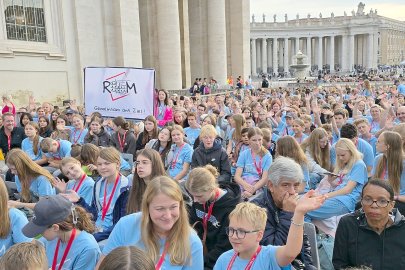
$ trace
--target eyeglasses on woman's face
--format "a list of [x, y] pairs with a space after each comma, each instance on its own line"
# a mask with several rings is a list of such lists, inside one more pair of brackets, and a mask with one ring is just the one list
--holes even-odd
[[365, 206], [371, 206], [375, 203], [377, 207], [384, 208], [388, 206], [390, 202], [390, 200], [383, 199], [381, 198], [377, 200], [375, 200], [369, 197], [363, 197], [361, 200], [362, 205]]

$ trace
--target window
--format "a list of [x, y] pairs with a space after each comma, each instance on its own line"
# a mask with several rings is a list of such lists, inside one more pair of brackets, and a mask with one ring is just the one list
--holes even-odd
[[17, 40], [35, 42], [47, 42], [45, 23], [44, 15], [43, 0], [4, 0], [5, 12], [5, 18], [7, 34], [7, 38], [10, 40]]

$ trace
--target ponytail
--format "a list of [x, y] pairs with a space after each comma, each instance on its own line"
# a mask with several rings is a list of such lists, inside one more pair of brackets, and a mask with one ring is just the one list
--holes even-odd
[[74, 206], [70, 215], [63, 221], [59, 223], [58, 224], [58, 225], [62, 231], [70, 231], [76, 228], [82, 231], [85, 231], [91, 234], [95, 232], [95, 226], [92, 220], [92, 217], [90, 213], [89, 213], [83, 208], [79, 206]]

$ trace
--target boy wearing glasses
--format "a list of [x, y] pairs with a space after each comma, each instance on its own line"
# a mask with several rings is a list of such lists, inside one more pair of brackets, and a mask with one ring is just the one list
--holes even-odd
[[255, 269], [259, 270], [274, 269], [282, 269], [282, 267], [287, 266], [292, 262], [301, 250], [302, 246], [303, 236], [304, 215], [309, 211], [319, 208], [325, 200], [325, 196], [316, 196], [313, 190], [306, 194], [300, 199], [293, 215], [286, 245], [277, 247], [272, 245], [262, 246], [259, 244], [263, 236], [265, 228], [267, 216], [266, 210], [252, 203], [247, 202], [239, 203], [229, 216], [230, 222], [226, 231], [233, 249], [222, 254], [218, 259], [213, 270], [248, 269]]

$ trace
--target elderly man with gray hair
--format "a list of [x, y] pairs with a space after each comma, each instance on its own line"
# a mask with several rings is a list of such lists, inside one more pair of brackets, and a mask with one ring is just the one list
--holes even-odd
[[[280, 156], [274, 160], [269, 169], [268, 183], [265, 189], [262, 193], [251, 201], [257, 205], [266, 208], [268, 212], [266, 226], [263, 238], [260, 245], [271, 245], [280, 246], [286, 244], [288, 234], [295, 208], [297, 204], [298, 196], [298, 190], [304, 179], [303, 171], [300, 165], [290, 158]], [[303, 250], [292, 263], [295, 268], [309, 270], [316, 269], [313, 265], [311, 257], [310, 247], [307, 236], [304, 234]]]

